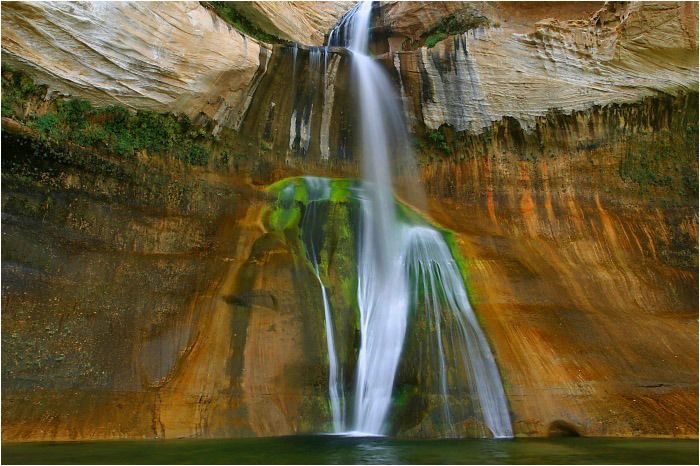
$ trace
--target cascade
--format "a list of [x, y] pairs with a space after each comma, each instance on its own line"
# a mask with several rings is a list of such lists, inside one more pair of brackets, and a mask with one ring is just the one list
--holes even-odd
[[[339, 370], [329, 300], [327, 290], [321, 278], [319, 267], [319, 259], [316, 246], [322, 241], [317, 236], [320, 229], [321, 216], [318, 211], [321, 204], [329, 200], [331, 191], [329, 179], [319, 177], [305, 177], [304, 181], [308, 195], [308, 203], [302, 220], [301, 233], [308, 257], [311, 262], [314, 272], [320, 286], [324, 309], [324, 315], [329, 364], [329, 396], [331, 403], [331, 409], [334, 432], [342, 431], [344, 422], [342, 408], [342, 374]], [[287, 197], [293, 197], [293, 193], [288, 193]], [[288, 188], [293, 188], [292, 184]]]
[[[423, 222], [413, 222], [399, 218], [392, 183], [392, 162], [412, 153], [400, 101], [386, 72], [368, 53], [372, 1], [362, 1], [346, 14], [330, 33], [326, 47], [335, 46], [346, 47], [350, 54], [351, 75], [358, 108], [362, 157], [362, 184], [354, 193], [360, 208], [357, 259], [358, 286], [357, 299], [360, 315], [360, 341], [351, 406], [344, 406], [343, 383], [335, 346], [328, 295], [318, 268], [317, 245], [320, 240], [312, 235], [318, 231], [317, 204], [329, 201], [330, 189], [327, 179], [305, 177], [309, 200], [302, 222], [302, 233], [308, 256], [320, 285], [323, 301], [329, 364], [329, 394], [334, 432], [350, 435], [383, 435], [386, 431], [395, 380], [405, 342], [410, 311], [421, 312], [434, 330], [430, 343], [437, 355], [438, 389], [441, 395], [443, 419], [448, 435], [454, 435], [453, 414], [449, 403], [452, 380], [448, 380], [448, 365], [461, 368], [460, 377], [466, 380], [476, 412], [494, 437], [512, 437], [512, 430], [504, 392], [493, 355], [469, 302], [461, 273], [441, 233]], [[314, 66], [319, 67], [320, 57], [314, 57]]]

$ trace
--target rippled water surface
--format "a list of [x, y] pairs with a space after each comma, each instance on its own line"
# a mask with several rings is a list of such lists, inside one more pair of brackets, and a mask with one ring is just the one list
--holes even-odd
[[384, 438], [357, 438], [323, 435], [315, 436], [213, 440], [117, 441], [50, 443], [2, 444], [2, 463], [7, 464], [156, 464], [160, 463], [189, 464], [205, 463], [214, 464], [386, 464], [395, 463], [435, 464], [698, 464], [698, 441], [692, 440], [564, 438], [556, 439], [478, 440], [473, 439], [413, 441]]

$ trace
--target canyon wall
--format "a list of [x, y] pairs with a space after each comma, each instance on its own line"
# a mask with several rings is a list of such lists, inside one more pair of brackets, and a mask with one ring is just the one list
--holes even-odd
[[354, 1], [322, 2], [288, 1], [270, 2], [254, 1], [250, 2], [242, 2], [235, 7], [252, 22], [266, 32], [286, 40], [300, 44], [311, 46], [319, 46], [325, 44], [325, 36], [335, 25], [343, 15], [354, 5]]
[[[250, 2], [243, 9], [260, 28], [303, 46], [269, 45], [240, 33], [199, 3], [10, 3], [2, 5], [2, 60], [47, 86], [47, 103], [61, 96], [79, 96], [96, 104], [186, 114], [217, 137], [208, 165], [199, 168], [143, 151], [128, 159], [103, 150], [45, 141], [28, 122], [3, 117], [2, 204], [3, 441], [280, 435], [328, 430], [330, 421], [323, 311], [318, 284], [293, 239], [273, 230], [266, 216], [274, 200], [264, 186], [291, 175], [355, 176], [359, 169], [347, 52], [316, 47], [336, 19], [353, 4], [325, 5], [317, 13], [304, 4]], [[466, 264], [470, 297], [498, 361], [517, 436], [557, 435], [698, 437], [698, 400], [697, 3], [595, 3], [381, 2], [375, 7], [372, 48], [396, 83], [411, 128], [425, 199], [414, 206], [453, 232]], [[397, 418], [393, 433], [407, 437], [428, 437], [433, 433], [428, 416], [416, 411]], [[407, 200], [414, 179], [402, 171], [399, 191]], [[440, 30], [456, 13], [466, 31]], [[339, 210], [335, 227], [351, 220]], [[352, 303], [338, 302], [333, 307], [350, 311]], [[26, 113], [46, 111], [38, 101]], [[397, 393], [411, 383], [399, 377]], [[355, 335], [342, 336], [352, 346]]]
[[197, 2], [123, 2], [15, 2], [2, 9], [2, 58], [4, 63], [29, 71], [38, 83], [48, 85], [50, 94], [81, 96], [98, 105], [120, 104], [130, 108], [184, 113], [193, 118], [202, 115], [220, 122], [237, 121], [244, 115], [258, 75], [264, 71], [272, 47], [239, 32]]
[[523, 128], [531, 129], [534, 119], [555, 108], [566, 114], [598, 105], [633, 102], [660, 92], [672, 93], [697, 89], [697, 4], [648, 4], [641, 2], [623, 7], [608, 5], [586, 20], [561, 21], [549, 18], [536, 22], [531, 32], [517, 34], [501, 15], [495, 15], [491, 21], [502, 21], [499, 26], [478, 27], [459, 36], [446, 38], [431, 49], [422, 47], [415, 51], [394, 53], [393, 61], [400, 73], [409, 113], [431, 130], [446, 124], [459, 131], [479, 132], [491, 123], [506, 116], [516, 119]]
[[[325, 161], [349, 159], [353, 117], [350, 113], [346, 56], [341, 50], [307, 47], [321, 44], [335, 18], [352, 6], [352, 2], [324, 5], [314, 14], [306, 3], [242, 3], [241, 11], [286, 30], [293, 24], [309, 38], [300, 46], [268, 45], [235, 30], [210, 10], [194, 2], [145, 4], [29, 3], [15, 2], [4, 8], [2, 57], [7, 63], [30, 72], [39, 84], [48, 84], [50, 94], [80, 95], [98, 105], [119, 104], [132, 108], [183, 113], [200, 121], [213, 121], [216, 135], [224, 127], [236, 130], [235, 139], [255, 144], [266, 138], [277, 154], [287, 146], [286, 155]], [[480, 133], [491, 124], [508, 116], [530, 131], [536, 118], [547, 115], [553, 109], [567, 114], [609, 104], [634, 102], [661, 93], [687, 93], [697, 89], [697, 4], [690, 2], [579, 3], [553, 8], [545, 3], [516, 7], [508, 3], [450, 2], [379, 2], [375, 12], [373, 48], [393, 76], [401, 93], [409, 122], [417, 134], [446, 125], [458, 132]], [[461, 13], [461, 33], [448, 35], [429, 49], [423, 42], [441, 21]]]

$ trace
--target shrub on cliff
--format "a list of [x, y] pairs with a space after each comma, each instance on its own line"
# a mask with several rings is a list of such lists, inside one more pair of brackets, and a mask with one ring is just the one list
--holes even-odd
[[253, 24], [236, 6], [234, 2], [226, 1], [212, 1], [210, 2], [202, 2], [203, 5], [215, 11], [217, 15], [227, 23], [235, 28], [239, 31], [248, 35], [260, 41], [268, 43], [285, 43], [287, 42], [277, 37], [262, 30]]
[[431, 48], [441, 41], [452, 35], [461, 34], [467, 31], [481, 27], [486, 27], [490, 25], [490, 21], [484, 16], [474, 10], [468, 8], [454, 13], [442, 19], [438, 25], [426, 33], [425, 46]]
[[3, 117], [16, 117], [23, 118], [27, 111], [27, 104], [33, 99], [40, 99], [46, 92], [46, 87], [36, 85], [32, 79], [26, 73], [20, 72], [5, 64], [2, 64], [2, 98], [1, 113]]
[[86, 100], [77, 98], [55, 100], [41, 113], [35, 110], [38, 106], [35, 101], [42, 101], [47, 88], [35, 85], [32, 79], [25, 73], [3, 66], [2, 77], [2, 114], [23, 122], [35, 130], [43, 137], [59, 143], [71, 143], [84, 147], [99, 148], [124, 156], [131, 156], [140, 151], [161, 155], [171, 155], [186, 163], [194, 165], [207, 165], [209, 158], [208, 144], [214, 139], [201, 128], [194, 125], [187, 116], [141, 110], [134, 112], [122, 106], [114, 105], [98, 108]]

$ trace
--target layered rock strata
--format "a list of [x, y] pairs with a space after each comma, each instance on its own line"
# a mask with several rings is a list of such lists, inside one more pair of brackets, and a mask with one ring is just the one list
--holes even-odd
[[97, 105], [120, 104], [131, 108], [167, 112], [184, 113], [193, 118], [203, 115], [222, 123], [231, 124], [244, 116], [259, 73], [263, 72], [271, 51], [270, 47], [237, 31], [197, 2], [129, 2], [123, 3], [101, 2], [16, 2], [4, 6], [2, 12], [2, 58], [4, 62], [29, 72], [38, 83], [48, 85], [49, 92], [86, 98]]
[[247, 19], [266, 32], [290, 41], [309, 46], [319, 46], [325, 44], [325, 36], [345, 13], [356, 3], [352, 1], [326, 2], [284, 1], [270, 2], [253, 1], [236, 3], [236, 8], [244, 14]]
[[[408, 113], [431, 130], [446, 124], [458, 131], [480, 132], [492, 122], [507, 117], [516, 118], [523, 127], [532, 128], [535, 119], [554, 109], [567, 113], [606, 104], [633, 102], [652, 95], [697, 89], [697, 4], [681, 3], [653, 4], [640, 2], [623, 5], [608, 4], [587, 19], [565, 21], [549, 18], [535, 22], [530, 31], [518, 33], [494, 7], [484, 8], [483, 12], [491, 21], [491, 27], [480, 27], [446, 39], [431, 49], [424, 47], [408, 52], [396, 51], [391, 63], [401, 75], [404, 94], [412, 97], [406, 101]], [[389, 25], [393, 21], [389, 7]], [[422, 23], [415, 19], [416, 27]]]

